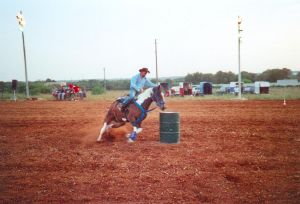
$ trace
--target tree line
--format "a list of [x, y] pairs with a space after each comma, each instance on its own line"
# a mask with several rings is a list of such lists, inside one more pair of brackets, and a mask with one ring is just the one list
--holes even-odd
[[[241, 73], [242, 81], [245, 83], [252, 83], [256, 81], [262, 81], [277, 82], [277, 80], [286, 79], [296, 79], [300, 80], [300, 73], [299, 71], [297, 75], [292, 75], [292, 71], [290, 69], [286, 68], [281, 68], [283, 69], [268, 69], [261, 73], [254, 73], [243, 71]], [[218, 72], [214, 74], [208, 73], [202, 73], [198, 72], [190, 74], [185, 75], [184, 81], [188, 82], [192, 82], [193, 84], [197, 84], [202, 81], [206, 81], [211, 82], [215, 84], [226, 84], [238, 80], [238, 75], [233, 73], [234, 72], [228, 72], [218, 71]]]
[[[219, 71], [215, 74], [207, 73], [202, 73], [198, 72], [190, 74], [188, 74], [184, 77], [173, 79], [168, 78], [160, 81], [169, 83], [171, 86], [175, 86], [184, 81], [186, 82], [190, 82], [194, 84], [198, 84], [202, 81], [206, 81], [211, 82], [215, 84], [225, 84], [234, 81], [238, 81], [238, 76], [232, 72], [227, 72]], [[104, 93], [104, 85], [106, 88], [106, 90], [128, 90], [130, 86], [130, 79], [108, 80], [104, 83], [104, 80], [92, 79], [90, 80], [68, 81], [68, 83], [72, 83], [88, 91], [93, 91], [93, 89], [95, 93]], [[281, 69], [269, 69], [259, 74], [255, 73], [245, 72], [246, 71], [241, 72], [242, 80], [245, 83], [252, 83], [256, 81], [264, 81], [275, 82], [281, 79], [296, 79], [300, 80], [300, 72], [296, 75], [292, 75], [291, 69], [286, 68]], [[29, 82], [30, 95], [47, 94], [51, 93], [53, 89], [60, 87], [60, 84], [61, 83], [49, 78], [44, 81], [38, 80], [40, 81]], [[11, 82], [0, 82], [0, 92], [12, 93]], [[17, 93], [25, 93], [26, 89], [25, 82], [18, 82]], [[151, 81], [155, 82], [154, 80]]]

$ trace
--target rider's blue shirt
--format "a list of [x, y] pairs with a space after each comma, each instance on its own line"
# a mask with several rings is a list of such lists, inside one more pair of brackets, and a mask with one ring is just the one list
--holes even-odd
[[140, 73], [132, 77], [130, 85], [130, 88], [132, 88], [136, 90], [138, 92], [146, 86], [148, 87], [152, 87], [156, 86], [155, 84], [150, 81], [150, 80], [145, 77], [141, 78]]

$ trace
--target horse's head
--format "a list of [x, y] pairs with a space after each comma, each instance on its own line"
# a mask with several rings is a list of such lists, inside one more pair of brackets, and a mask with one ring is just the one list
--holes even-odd
[[153, 91], [152, 96], [153, 101], [155, 101], [157, 105], [161, 110], [165, 110], [166, 109], [165, 105], [164, 96], [162, 95], [161, 86], [159, 85], [160, 86], [153, 87]]

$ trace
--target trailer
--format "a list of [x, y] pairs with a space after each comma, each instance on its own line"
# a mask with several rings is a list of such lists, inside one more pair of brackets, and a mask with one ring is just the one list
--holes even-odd
[[255, 94], [269, 94], [270, 83], [266, 81], [256, 81], [255, 84]]
[[199, 89], [200, 87], [200, 95], [211, 95], [212, 93], [212, 83], [210, 82], [200, 82]]
[[180, 88], [179, 93], [180, 96], [188, 95], [192, 95], [192, 84], [189, 82], [180, 82], [179, 85]]

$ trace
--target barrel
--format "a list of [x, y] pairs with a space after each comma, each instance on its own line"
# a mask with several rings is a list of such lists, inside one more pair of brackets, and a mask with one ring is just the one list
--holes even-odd
[[163, 143], [179, 143], [180, 135], [180, 126], [179, 113], [175, 112], [161, 112], [160, 115], [160, 142]]

